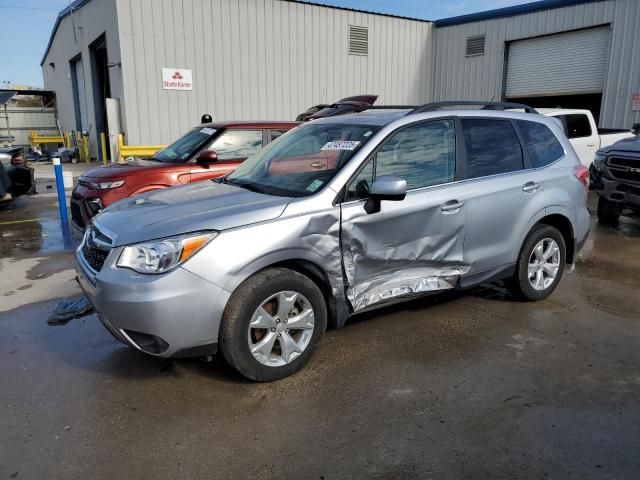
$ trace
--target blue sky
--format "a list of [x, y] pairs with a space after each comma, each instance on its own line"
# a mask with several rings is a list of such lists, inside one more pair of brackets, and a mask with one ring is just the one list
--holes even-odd
[[[9, 82], [17, 85], [42, 86], [42, 78], [39, 64], [58, 12], [68, 5], [68, 0], [0, 0], [0, 88], [6, 88]], [[448, 17], [519, 4], [526, 3], [530, 0], [366, 0], [308, 0], [312, 3], [318, 3], [433, 20]]]

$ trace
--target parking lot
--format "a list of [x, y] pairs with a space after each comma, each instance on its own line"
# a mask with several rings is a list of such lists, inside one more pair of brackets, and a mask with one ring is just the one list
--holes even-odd
[[274, 383], [257, 384], [246, 381], [217, 359], [168, 361], [147, 357], [115, 341], [92, 314], [59, 327], [47, 326], [46, 319], [60, 298], [80, 293], [74, 279], [72, 247], [65, 249], [56, 214], [55, 196], [44, 188], [39, 196], [20, 199], [2, 210], [0, 301], [0, 406], [0, 478], [274, 478], [435, 478], [636, 478], [640, 463], [636, 453], [640, 447], [640, 376], [639, 223], [623, 218], [618, 228], [603, 227], [593, 220], [591, 234], [575, 266], [548, 300], [536, 303], [514, 302], [500, 286], [489, 285], [469, 291], [439, 295], [353, 317], [343, 329], [328, 331], [310, 365], [296, 375]]

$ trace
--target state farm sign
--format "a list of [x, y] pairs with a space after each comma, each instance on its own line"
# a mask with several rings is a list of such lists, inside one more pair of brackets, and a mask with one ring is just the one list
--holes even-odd
[[162, 68], [162, 89], [179, 90], [193, 90], [192, 77], [192, 70], [188, 69], [168, 68]]

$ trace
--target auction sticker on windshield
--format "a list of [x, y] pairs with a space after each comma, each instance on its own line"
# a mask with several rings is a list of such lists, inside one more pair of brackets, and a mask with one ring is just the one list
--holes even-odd
[[209, 135], [213, 134], [215, 131], [215, 129], [204, 127], [206, 128], [203, 128], [199, 131], [202, 133]]
[[317, 179], [312, 182], [311, 182], [307, 188], [307, 190], [313, 192], [317, 190], [322, 184], [324, 183], [320, 180]]
[[360, 141], [332, 141], [326, 143], [320, 150], [340, 150], [351, 151], [355, 149], [360, 143]]

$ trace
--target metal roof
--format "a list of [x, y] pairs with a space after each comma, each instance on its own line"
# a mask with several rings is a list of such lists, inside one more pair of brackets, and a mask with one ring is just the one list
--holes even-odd
[[470, 14], [440, 19], [434, 22], [436, 27], [443, 27], [499, 18], [507, 17], [570, 6], [607, 0], [542, 0], [514, 6], [496, 9]]
[[11, 100], [16, 94], [16, 92], [0, 92], [0, 106], [3, 106]]
[[48, 43], [40, 63], [41, 67], [43, 65], [50, 49], [53, 39], [57, 31], [57, 29], [62, 19], [81, 7], [91, 0], [75, 0], [69, 4], [69, 6], [60, 11], [57, 17], [50, 35]]

